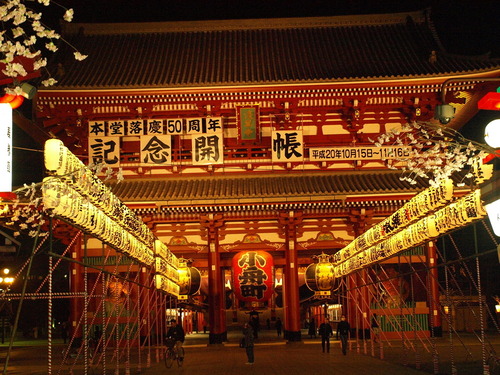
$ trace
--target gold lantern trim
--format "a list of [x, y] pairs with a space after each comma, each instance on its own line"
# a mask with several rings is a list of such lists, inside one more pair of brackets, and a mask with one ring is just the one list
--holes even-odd
[[306, 285], [310, 290], [317, 291], [328, 291], [333, 289], [335, 281], [335, 277], [334, 266], [331, 262], [331, 256], [327, 254], [323, 253], [322, 254], [313, 256], [312, 258], [317, 260], [317, 262], [309, 265], [306, 269], [305, 274], [305, 281]]

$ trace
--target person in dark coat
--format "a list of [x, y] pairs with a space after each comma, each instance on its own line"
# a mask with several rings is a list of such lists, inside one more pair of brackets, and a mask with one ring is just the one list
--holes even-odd
[[176, 319], [171, 319], [171, 325], [169, 329], [168, 330], [166, 337], [175, 340], [175, 344], [174, 349], [180, 357], [181, 362], [184, 358], [180, 356], [182, 353], [181, 349], [183, 345], [183, 343], [185, 339], [185, 333], [181, 325], [178, 324]]
[[316, 338], [316, 327], [314, 319], [311, 319], [310, 324], [309, 322], [308, 333], [308, 334], [311, 339], [314, 335], [314, 338]]
[[259, 313], [255, 311], [251, 311], [250, 314], [250, 319], [249, 323], [253, 330], [254, 339], [258, 339], [258, 332], [260, 327], [259, 314]]
[[68, 337], [68, 322], [64, 321], [61, 324], [60, 329], [61, 327], [61, 337], [63, 340], [64, 344], [66, 344]]
[[329, 354], [330, 350], [330, 338], [333, 334], [333, 331], [329, 322], [329, 318], [325, 318], [325, 320], [319, 327], [319, 333], [321, 337], [322, 349], [323, 353], [325, 352], [325, 348]]
[[249, 323], [245, 323], [243, 330], [244, 340], [244, 348], [245, 346], [248, 361], [245, 363], [248, 365], [253, 365], [254, 361], [254, 336], [253, 332], [254, 332], [253, 328]]
[[346, 319], [345, 315], [341, 315], [341, 320], [339, 323], [337, 327], [337, 340], [340, 336], [341, 345], [342, 349], [342, 352], [345, 356], [347, 353], [347, 346], [350, 333], [350, 326]]
[[280, 337], [282, 333], [282, 322], [280, 318], [278, 317], [275, 322], [275, 327], [277, 332], [277, 336]]

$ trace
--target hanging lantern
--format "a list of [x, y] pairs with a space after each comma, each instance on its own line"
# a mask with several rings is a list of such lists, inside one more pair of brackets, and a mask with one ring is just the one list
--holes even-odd
[[14, 109], [15, 109], [21, 106], [21, 105], [24, 101], [24, 96], [18, 95], [13, 99], [13, 100], [9, 102], [9, 103], [13, 110]]
[[17, 108], [22, 104], [24, 100], [24, 96], [20, 95], [15, 95], [6, 93], [4, 96], [0, 97], [0, 103], [7, 103], [11, 106], [12, 110]]
[[16, 95], [6, 93], [1, 97], [0, 98], [0, 103], [9, 103], [13, 101], [16, 97]]
[[178, 283], [179, 287], [179, 294], [184, 295], [191, 295], [195, 294], [199, 291], [201, 284], [201, 274], [197, 268], [191, 266], [192, 260], [180, 259], [178, 271], [179, 279]]
[[305, 281], [307, 286], [310, 290], [317, 291], [327, 291], [333, 289], [335, 281], [335, 276], [334, 267], [330, 260], [330, 256], [327, 254], [322, 253], [322, 254], [315, 257], [318, 259], [318, 263], [311, 264], [306, 268], [305, 275]]
[[273, 283], [274, 285], [273, 274], [274, 264], [272, 256], [268, 253], [264, 251], [243, 251], [238, 253], [234, 256], [232, 261], [233, 271], [233, 282], [235, 295], [240, 301], [257, 302], [263, 302], [269, 300], [273, 293]]

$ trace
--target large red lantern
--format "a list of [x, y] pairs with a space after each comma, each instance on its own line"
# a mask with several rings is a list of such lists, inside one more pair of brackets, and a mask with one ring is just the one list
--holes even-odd
[[241, 301], [256, 302], [263, 302], [269, 300], [273, 293], [273, 274], [274, 264], [272, 256], [268, 253], [264, 251], [243, 251], [238, 253], [234, 256], [232, 261], [233, 271], [233, 280], [235, 296]]

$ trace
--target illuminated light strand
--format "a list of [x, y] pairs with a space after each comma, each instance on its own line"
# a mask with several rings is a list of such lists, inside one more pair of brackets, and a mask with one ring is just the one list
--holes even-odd
[[155, 273], [154, 280], [156, 288], [178, 297], [180, 292], [179, 279], [179, 272], [178, 270], [180, 261], [168, 248], [164, 243], [159, 240], [155, 240], [154, 252], [155, 256], [154, 261]]
[[126, 231], [112, 219], [70, 187], [58, 179], [53, 177], [49, 177], [44, 179], [42, 186], [43, 202], [45, 209], [50, 210], [54, 216], [59, 217], [95, 236], [115, 249], [124, 253], [144, 264], [148, 265], [152, 265], [154, 261], [154, 252], [130, 233]]
[[401, 252], [422, 244], [438, 236], [482, 218], [487, 214], [481, 200], [481, 191], [478, 189], [469, 194], [460, 198], [449, 205], [442, 208], [435, 213], [425, 217], [382, 242], [377, 244], [334, 266], [336, 278], [345, 275], [354, 271], [371, 265], [393, 256]]
[[155, 287], [175, 296], [179, 296], [179, 276], [178, 272], [179, 260], [161, 241], [157, 240], [147, 226], [125, 205], [73, 154], [63, 144], [60, 140], [53, 139], [46, 142], [45, 147], [45, 167], [54, 176], [44, 179], [42, 187], [44, 206], [53, 214], [92, 234], [118, 251], [122, 252], [142, 263], [155, 266]]
[[402, 230], [431, 212], [446, 205], [453, 198], [453, 182], [449, 179], [443, 179], [437, 187], [430, 187], [415, 196], [394, 213], [379, 223], [370, 228], [338, 252], [333, 255], [333, 263], [338, 264], [351, 258], [371, 247], [383, 241]]
[[114, 219], [126, 230], [133, 233], [143, 242], [149, 247], [153, 247], [154, 241], [154, 236], [145, 223], [135, 215], [131, 209], [121, 202], [101, 180], [88, 168], [58, 139], [50, 139], [45, 144], [44, 160], [46, 168], [51, 175], [60, 179], [84, 196], [91, 202], [102, 210], [105, 214]]

